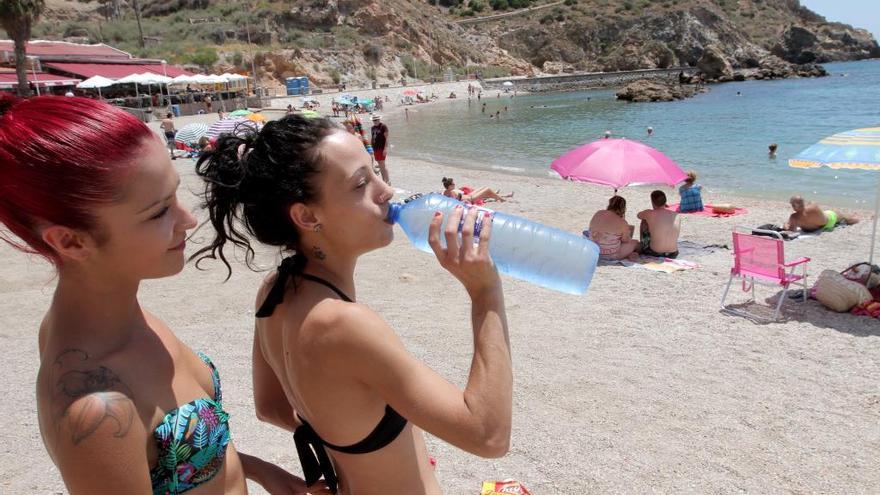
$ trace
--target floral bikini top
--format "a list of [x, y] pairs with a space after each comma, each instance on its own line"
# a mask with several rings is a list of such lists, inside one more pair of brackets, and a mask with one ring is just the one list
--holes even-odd
[[159, 455], [156, 466], [150, 471], [153, 495], [172, 495], [184, 493], [213, 478], [222, 467], [230, 437], [228, 422], [229, 415], [222, 409], [222, 395], [219, 375], [211, 360], [205, 355], [199, 352], [199, 357], [208, 365], [212, 373], [214, 397], [197, 399], [168, 412], [155, 430], [153, 435], [158, 445]]

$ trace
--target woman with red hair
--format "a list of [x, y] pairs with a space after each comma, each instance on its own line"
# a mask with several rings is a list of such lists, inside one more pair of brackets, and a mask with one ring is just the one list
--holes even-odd
[[0, 221], [5, 228], [0, 237], [22, 251], [39, 254], [55, 266], [58, 280], [53, 299], [39, 330], [40, 368], [37, 379], [37, 405], [42, 439], [71, 494], [121, 493], [190, 494], [246, 494], [246, 477], [259, 482], [271, 493], [305, 492], [304, 482], [277, 467], [252, 456], [237, 453], [230, 439], [228, 414], [224, 411], [219, 374], [206, 356], [194, 353], [157, 317], [140, 307], [137, 288], [142, 280], [171, 276], [183, 270], [186, 234], [197, 222], [175, 197], [180, 180], [160, 139], [136, 118], [117, 108], [85, 98], [43, 96], [26, 100], [0, 95]]

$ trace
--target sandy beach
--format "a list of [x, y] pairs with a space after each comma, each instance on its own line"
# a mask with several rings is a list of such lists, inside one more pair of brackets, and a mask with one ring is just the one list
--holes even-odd
[[[700, 265], [696, 269], [668, 274], [637, 267], [599, 266], [587, 295], [579, 297], [553, 292], [505, 277], [504, 285], [514, 364], [514, 420], [510, 454], [498, 460], [482, 460], [428, 436], [429, 451], [437, 460], [437, 475], [447, 494], [477, 494], [482, 480], [514, 478], [536, 494], [621, 493], [877, 493], [880, 474], [880, 320], [830, 312], [814, 301], [784, 303], [782, 322], [762, 324], [719, 312], [719, 301], [732, 264], [731, 251], [722, 248], [710, 253], [683, 257]], [[220, 369], [236, 447], [301, 473], [290, 434], [258, 422], [253, 411], [250, 368], [254, 296], [264, 273], [251, 272], [239, 261], [229, 282], [220, 263], [206, 263], [200, 271], [190, 264], [176, 277], [143, 282], [140, 302], [167, 323], [192, 348], [209, 354]], [[7, 352], [2, 369], [0, 492], [12, 494], [66, 493], [60, 476], [42, 446], [37, 423], [34, 385], [38, 365], [37, 328], [53, 294], [53, 273], [46, 262], [14, 251], [3, 243], [0, 254], [0, 336]], [[461, 286], [428, 254], [417, 251], [399, 229], [391, 246], [363, 257], [357, 271], [357, 299], [382, 315], [399, 334], [411, 352], [453, 383], [465, 384], [472, 351], [468, 298]], [[454, 176], [458, 185], [487, 186], [515, 193], [514, 201], [490, 206], [579, 234], [595, 211], [605, 207], [611, 189], [545, 178], [524, 177], [396, 158], [392, 148], [388, 161], [393, 186], [402, 190], [398, 197], [439, 190], [441, 176]], [[788, 258], [809, 256], [812, 280], [824, 269], [840, 270], [867, 258], [871, 229], [869, 213], [862, 212], [864, 223], [785, 244]], [[684, 217], [681, 238], [699, 245], [730, 245], [733, 226], [783, 222], [791, 210], [786, 203], [709, 194], [706, 201], [732, 203], [748, 208], [748, 214], [730, 218]], [[197, 211], [199, 182], [190, 159], [173, 161], [182, 176], [180, 199]], [[627, 220], [633, 224], [636, 212], [649, 207], [648, 189], [632, 188], [621, 192], [629, 200]], [[266, 270], [274, 269], [279, 254], [265, 249], [258, 259]], [[186, 251], [192, 252], [211, 234], [207, 225], [195, 234]], [[759, 300], [775, 300], [777, 289], [759, 285]], [[746, 299], [735, 284], [732, 299]], [[252, 483], [252, 493], [265, 493]]]

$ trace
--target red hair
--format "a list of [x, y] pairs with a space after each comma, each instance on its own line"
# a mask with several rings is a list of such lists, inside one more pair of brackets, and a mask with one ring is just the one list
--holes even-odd
[[41, 255], [57, 265], [61, 262], [54, 250], [42, 240], [38, 226], [45, 224], [61, 225], [75, 229], [94, 231], [97, 227], [92, 208], [97, 205], [113, 203], [122, 197], [121, 180], [131, 168], [136, 150], [152, 133], [149, 128], [132, 115], [118, 108], [86, 98], [45, 96], [26, 99], [0, 94], [0, 221], [8, 231], [0, 231], [0, 238], [20, 250]]

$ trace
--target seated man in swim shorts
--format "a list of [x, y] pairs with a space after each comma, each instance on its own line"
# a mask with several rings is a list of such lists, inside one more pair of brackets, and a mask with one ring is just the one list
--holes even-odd
[[640, 229], [641, 237], [640, 255], [664, 258], [675, 258], [679, 255], [677, 244], [679, 229], [676, 224], [677, 213], [666, 208], [667, 200], [665, 193], [656, 189], [651, 194], [652, 209], [641, 211], [636, 217], [642, 220]]
[[790, 203], [794, 213], [790, 216], [788, 221], [784, 225], [784, 230], [794, 231], [801, 230], [805, 232], [813, 232], [821, 230], [830, 231], [837, 225], [849, 225], [857, 223], [859, 219], [855, 217], [846, 215], [830, 210], [822, 210], [818, 204], [814, 203], [807, 204], [802, 197], [797, 195], [790, 198]]

